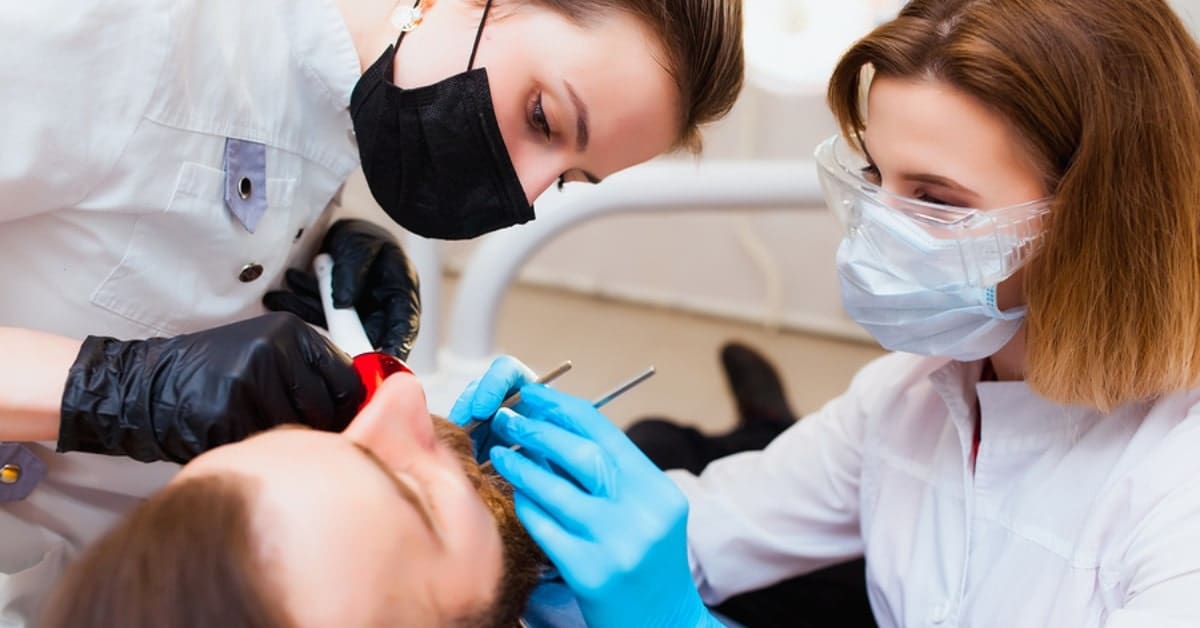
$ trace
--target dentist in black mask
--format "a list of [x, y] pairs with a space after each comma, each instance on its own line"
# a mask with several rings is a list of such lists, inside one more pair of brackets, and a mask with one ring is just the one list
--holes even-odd
[[[632, 15], [603, 10], [587, 1], [561, 2], [560, 7], [578, 14], [576, 23], [533, 3], [506, 3], [493, 14], [493, 0], [438, 0], [438, 4], [418, 2], [395, 7], [385, 25], [400, 33], [368, 66], [369, 48], [359, 47], [366, 70], [353, 89], [349, 109], [365, 179], [375, 200], [389, 217], [406, 230], [431, 239], [468, 239], [534, 219], [533, 198], [556, 180], [598, 183], [603, 175], [645, 159], [675, 144], [677, 95], [671, 94], [670, 81], [647, 42], [621, 42], [642, 30]], [[336, 307], [356, 306], [373, 343], [385, 351], [406, 356], [418, 324], [419, 302], [416, 277], [395, 240], [383, 228], [358, 220], [342, 220], [331, 227], [321, 248], [334, 257], [333, 295]], [[292, 312], [313, 325], [325, 326], [314, 277], [306, 270], [288, 270], [285, 290], [272, 291], [263, 298], [268, 309]], [[463, 51], [467, 24], [475, 23], [465, 64], [453, 68]], [[613, 61], [613, 67], [601, 72], [593, 67], [601, 58]], [[522, 160], [522, 177], [509, 150]], [[630, 97], [625, 91], [637, 89], [642, 95]], [[449, 75], [429, 80], [438, 70]]]
[[[389, 45], [364, 73], [351, 94], [350, 112], [365, 178], [373, 196], [385, 213], [403, 228], [422, 237], [451, 240], [468, 239], [534, 219], [535, 213], [509, 156], [496, 115], [487, 69], [474, 66], [493, 0], [484, 2], [465, 71], [426, 85], [405, 90], [394, 83], [396, 54], [406, 35], [417, 28], [424, 18], [419, 0], [414, 6], [396, 8], [390, 22], [400, 30], [394, 45]], [[361, 220], [340, 220], [331, 227], [321, 247], [334, 258], [333, 295], [335, 307], [356, 306], [372, 344], [403, 359], [410, 350], [420, 323], [419, 279], [395, 239], [385, 229]], [[306, 270], [291, 269], [286, 274], [287, 290], [273, 291], [264, 296], [264, 305], [272, 310], [291, 312], [313, 325], [326, 326], [314, 275]]]
[[[557, 181], [593, 181], [677, 147], [697, 149], [698, 127], [727, 113], [742, 84], [739, 0], [421, 0], [211, 0], [111, 0], [101, 3], [44, 0], [14, 5], [0, 20], [0, 138], [0, 267], [0, 401], [0, 532], [8, 541], [0, 554], [0, 615], [22, 624], [36, 616], [42, 595], [77, 551], [200, 452], [287, 422], [340, 431], [353, 417], [365, 394], [349, 358], [306, 322], [324, 322], [305, 270], [319, 249], [333, 255], [335, 301], [357, 307], [375, 347], [403, 357], [412, 345], [418, 322], [417, 280], [388, 222], [430, 238], [463, 239], [534, 219], [532, 200]], [[347, 179], [360, 166], [382, 211], [378, 223], [347, 219], [328, 225]]]
[[474, 66], [492, 0], [486, 0], [465, 71], [432, 84], [407, 90], [394, 85], [395, 56], [407, 33], [416, 28], [421, 18], [419, 5], [414, 5], [403, 19], [400, 35], [365, 72], [352, 93], [350, 109], [365, 176], [372, 194], [385, 212], [405, 229], [427, 238], [466, 239], [534, 219], [534, 212], [509, 157], [495, 114], [487, 70]]

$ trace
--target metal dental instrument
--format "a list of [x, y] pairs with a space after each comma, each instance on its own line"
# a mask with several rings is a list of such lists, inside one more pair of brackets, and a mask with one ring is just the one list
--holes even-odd
[[598, 409], [654, 375], [656, 372], [655, 366], [650, 366], [644, 371], [616, 387], [608, 393], [596, 399], [593, 403], [593, 407]]
[[[552, 382], [572, 368], [572, 362], [568, 359], [554, 369], [546, 373], [537, 379], [535, 383], [546, 384]], [[517, 404], [520, 400], [520, 393], [517, 391], [510, 395], [502, 402], [501, 407], [511, 407]], [[469, 434], [471, 433], [485, 421], [478, 419], [472, 419], [462, 428]]]
[[[626, 392], [648, 379], [656, 373], [655, 367], [651, 366], [645, 370], [632, 378], [620, 384], [609, 392], [597, 398], [593, 403], [593, 407], [598, 409], [607, 404]], [[485, 473], [492, 472], [493, 465], [490, 459], [479, 466], [480, 470]], [[514, 445], [509, 448], [512, 451], [517, 451], [521, 449], [521, 445]]]

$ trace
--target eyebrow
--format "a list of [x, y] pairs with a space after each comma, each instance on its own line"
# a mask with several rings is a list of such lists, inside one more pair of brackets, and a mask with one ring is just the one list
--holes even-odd
[[[585, 152], [588, 147], [590, 137], [589, 124], [589, 113], [587, 107], [568, 80], [563, 80], [564, 86], [576, 110], [577, 115], [576, 124], [576, 151], [580, 153]], [[590, 172], [582, 171], [589, 183], [596, 184], [600, 183], [601, 179]]]
[[[394, 485], [402, 498], [410, 504], [417, 512], [424, 525], [440, 544], [442, 540], [440, 530], [436, 524], [436, 520], [432, 515], [424, 500], [414, 492], [412, 488], [399, 479], [388, 466], [369, 449], [359, 443], [351, 441], [352, 445]], [[317, 431], [309, 425], [297, 423], [284, 423], [265, 430], [259, 434], [295, 430]]]
[[[951, 179], [937, 175], [926, 173], [904, 173], [899, 176], [906, 180], [946, 187], [974, 197], [978, 198], [979, 194]], [[868, 163], [877, 168], [876, 161], [872, 158], [864, 140], [860, 138], [859, 140]]]
[[586, 151], [589, 141], [589, 113], [586, 105], [580, 98], [573, 88], [569, 81], [564, 80], [564, 86], [577, 112], [577, 121], [576, 148], [577, 152], [582, 152]]
[[422, 522], [433, 537], [441, 544], [442, 537], [434, 518], [424, 500], [417, 495], [410, 486], [400, 480], [384, 462], [369, 449], [357, 442], [351, 442], [353, 446], [395, 486], [400, 496], [414, 508]]

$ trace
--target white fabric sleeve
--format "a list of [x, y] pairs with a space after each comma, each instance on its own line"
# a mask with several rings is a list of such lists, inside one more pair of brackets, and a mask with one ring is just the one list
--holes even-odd
[[693, 578], [706, 604], [717, 604], [734, 595], [863, 555], [860, 521], [859, 481], [861, 475], [865, 422], [855, 390], [867, 384], [869, 367], [860, 373], [848, 392], [797, 422], [762, 451], [739, 453], [711, 463], [699, 477], [682, 470], [668, 473], [689, 499], [688, 546]]

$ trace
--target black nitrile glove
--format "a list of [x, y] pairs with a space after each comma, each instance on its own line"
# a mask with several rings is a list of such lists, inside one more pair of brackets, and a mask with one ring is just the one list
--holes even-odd
[[[380, 226], [359, 219], [342, 219], [330, 226], [321, 248], [333, 258], [332, 294], [335, 307], [342, 308], [354, 305], [373, 347], [402, 359], [406, 359], [417, 336], [421, 309], [418, 276], [404, 252], [393, 236]], [[269, 310], [292, 312], [311, 324], [327, 328], [315, 277], [311, 272], [290, 269], [285, 276], [288, 290], [267, 292], [262, 301]]]
[[300, 319], [289, 314], [273, 313], [229, 325], [177, 337], [126, 341], [94, 336], [87, 338], [68, 374], [62, 404], [58, 451], [76, 451], [126, 456], [145, 462], [163, 460], [183, 463], [209, 449], [246, 438], [250, 434], [285, 423], [300, 423], [322, 430], [341, 430], [351, 421], [366, 393], [349, 357]]

